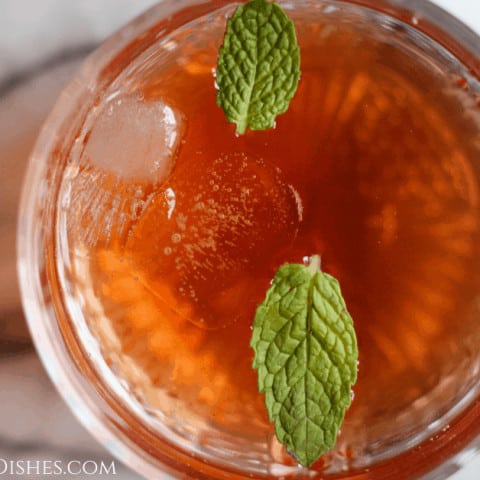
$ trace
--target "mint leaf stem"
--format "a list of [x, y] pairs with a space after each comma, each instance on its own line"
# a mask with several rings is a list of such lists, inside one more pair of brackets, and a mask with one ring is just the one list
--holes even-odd
[[310, 272], [312, 276], [317, 272], [321, 271], [321, 257], [318, 255], [313, 255], [310, 259], [309, 265], [308, 267]]

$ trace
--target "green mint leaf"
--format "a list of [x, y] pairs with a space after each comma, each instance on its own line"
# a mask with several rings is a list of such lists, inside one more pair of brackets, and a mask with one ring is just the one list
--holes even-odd
[[336, 279], [319, 270], [319, 257], [315, 256], [309, 267], [301, 264], [286, 264], [278, 270], [264, 300], [258, 307], [254, 321], [251, 345], [255, 352], [253, 367], [258, 370], [258, 383], [260, 392], [265, 392], [265, 401], [270, 420], [274, 422], [276, 436], [303, 466], [310, 466], [325, 452], [333, 447], [346, 410], [351, 402], [351, 387], [356, 382], [357, 372], [358, 349], [352, 320], [347, 310]]
[[248, 126], [252, 130], [264, 130], [273, 126], [276, 116], [285, 112], [297, 88], [300, 72], [300, 55], [293, 22], [289, 19], [279, 5], [262, 0], [253, 0], [238, 8], [228, 22], [223, 44], [220, 49], [217, 68], [216, 81], [218, 86], [217, 103], [224, 111], [228, 121], [237, 124], [236, 134], [244, 134]]

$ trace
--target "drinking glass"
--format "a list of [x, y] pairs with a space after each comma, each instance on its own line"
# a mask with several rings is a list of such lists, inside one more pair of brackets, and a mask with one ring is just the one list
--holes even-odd
[[[428, 0], [303, 0], [281, 3], [296, 23], [302, 54], [302, 78], [297, 101], [273, 131], [237, 139], [215, 106], [214, 68], [227, 17], [239, 3], [224, 1], [164, 0], [113, 35], [89, 57], [64, 91], [38, 137], [24, 184], [18, 231], [18, 263], [24, 307], [35, 343], [51, 379], [79, 419], [115, 456], [147, 478], [392, 478], [445, 477], [478, 451], [480, 426], [479, 237], [478, 211], [480, 37]], [[240, 278], [249, 266], [255, 273], [270, 251], [281, 252], [285, 241], [293, 258], [312, 253], [294, 250], [310, 208], [294, 187], [296, 175], [314, 178], [332, 201], [324, 207], [312, 203], [325, 230], [326, 253], [335, 244], [334, 260], [325, 266], [339, 275], [358, 330], [360, 355], [359, 382], [335, 448], [309, 469], [299, 467], [278, 442], [257, 398], [252, 393], [251, 353], [246, 340], [251, 320], [242, 314], [225, 315], [245, 304], [247, 311], [265, 283], [264, 271]], [[304, 126], [320, 112], [326, 112], [316, 131]], [[273, 157], [291, 156], [290, 166], [275, 167]], [[249, 202], [219, 203], [248, 194], [257, 195]], [[310, 164], [313, 150], [323, 163]], [[252, 227], [257, 216], [263, 216], [260, 228]], [[263, 244], [269, 230], [276, 239]], [[182, 167], [186, 155], [196, 160]], [[213, 288], [221, 301], [213, 302]], [[187, 234], [196, 240], [186, 244]]]

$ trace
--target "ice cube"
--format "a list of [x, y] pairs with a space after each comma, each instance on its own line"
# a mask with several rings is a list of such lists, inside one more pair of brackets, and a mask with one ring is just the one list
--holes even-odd
[[126, 96], [115, 97], [106, 104], [96, 119], [88, 139], [85, 152], [92, 165], [105, 170], [122, 179], [142, 181], [158, 182], [167, 177], [173, 168], [177, 150], [185, 130], [185, 118], [182, 112], [161, 100], [145, 101], [139, 94]]
[[180, 162], [163, 189], [158, 190], [133, 227], [127, 241], [127, 251], [135, 266], [142, 270], [152, 292], [157, 291], [156, 282], [168, 282], [177, 296], [178, 302], [189, 304], [190, 322], [205, 329], [219, 329], [239, 320], [243, 316], [251, 313], [245, 304], [256, 306], [261, 300], [272, 274], [270, 265], [279, 263], [271, 259], [278, 255], [294, 241], [301, 219], [301, 205], [297, 196], [276, 167], [245, 153], [230, 152], [214, 159], [207, 155], [198, 155], [185, 164]]

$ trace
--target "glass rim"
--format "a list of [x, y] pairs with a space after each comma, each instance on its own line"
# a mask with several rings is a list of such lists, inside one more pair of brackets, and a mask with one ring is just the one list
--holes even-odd
[[[148, 31], [161, 20], [192, 5], [198, 5], [200, 10], [209, 11], [209, 2], [199, 3], [194, 0], [160, 0], [159, 3], [131, 21], [111, 36], [89, 56], [79, 72], [63, 92], [41, 131], [33, 151], [23, 186], [19, 211], [17, 246], [17, 264], [24, 311], [34, 343], [44, 366], [57, 389], [82, 425], [118, 459], [148, 478], [158, 478], [159, 468], [164, 478], [174, 478], [180, 472], [181, 463], [160, 461], [151, 457], [120, 428], [97, 404], [98, 393], [82, 376], [80, 372], [65, 368], [66, 363], [73, 364], [66, 344], [57, 342], [58, 326], [54, 325], [55, 314], [49, 288], [39, 274], [38, 264], [44, 266], [44, 232], [34, 219], [46, 195], [45, 188], [35, 188], [47, 167], [44, 160], [52, 151], [58, 139], [57, 133], [74, 104], [79, 101], [91, 89], [102, 69], [115, 59], [140, 32]], [[366, 7], [393, 17], [407, 24], [436, 41], [458, 58], [472, 66], [472, 72], [480, 79], [480, 36], [452, 15], [428, 0], [328, 0], [336, 2]], [[472, 440], [461, 450], [426, 474], [423, 478], [432, 480], [443, 472], [454, 473], [476, 452], [480, 451], [480, 436]], [[193, 470], [201, 478], [210, 478], [205, 472]], [[447, 41], [439, 41], [439, 35], [446, 32]], [[231, 478], [244, 478], [232, 474]], [[388, 464], [391, 458], [383, 460]]]

